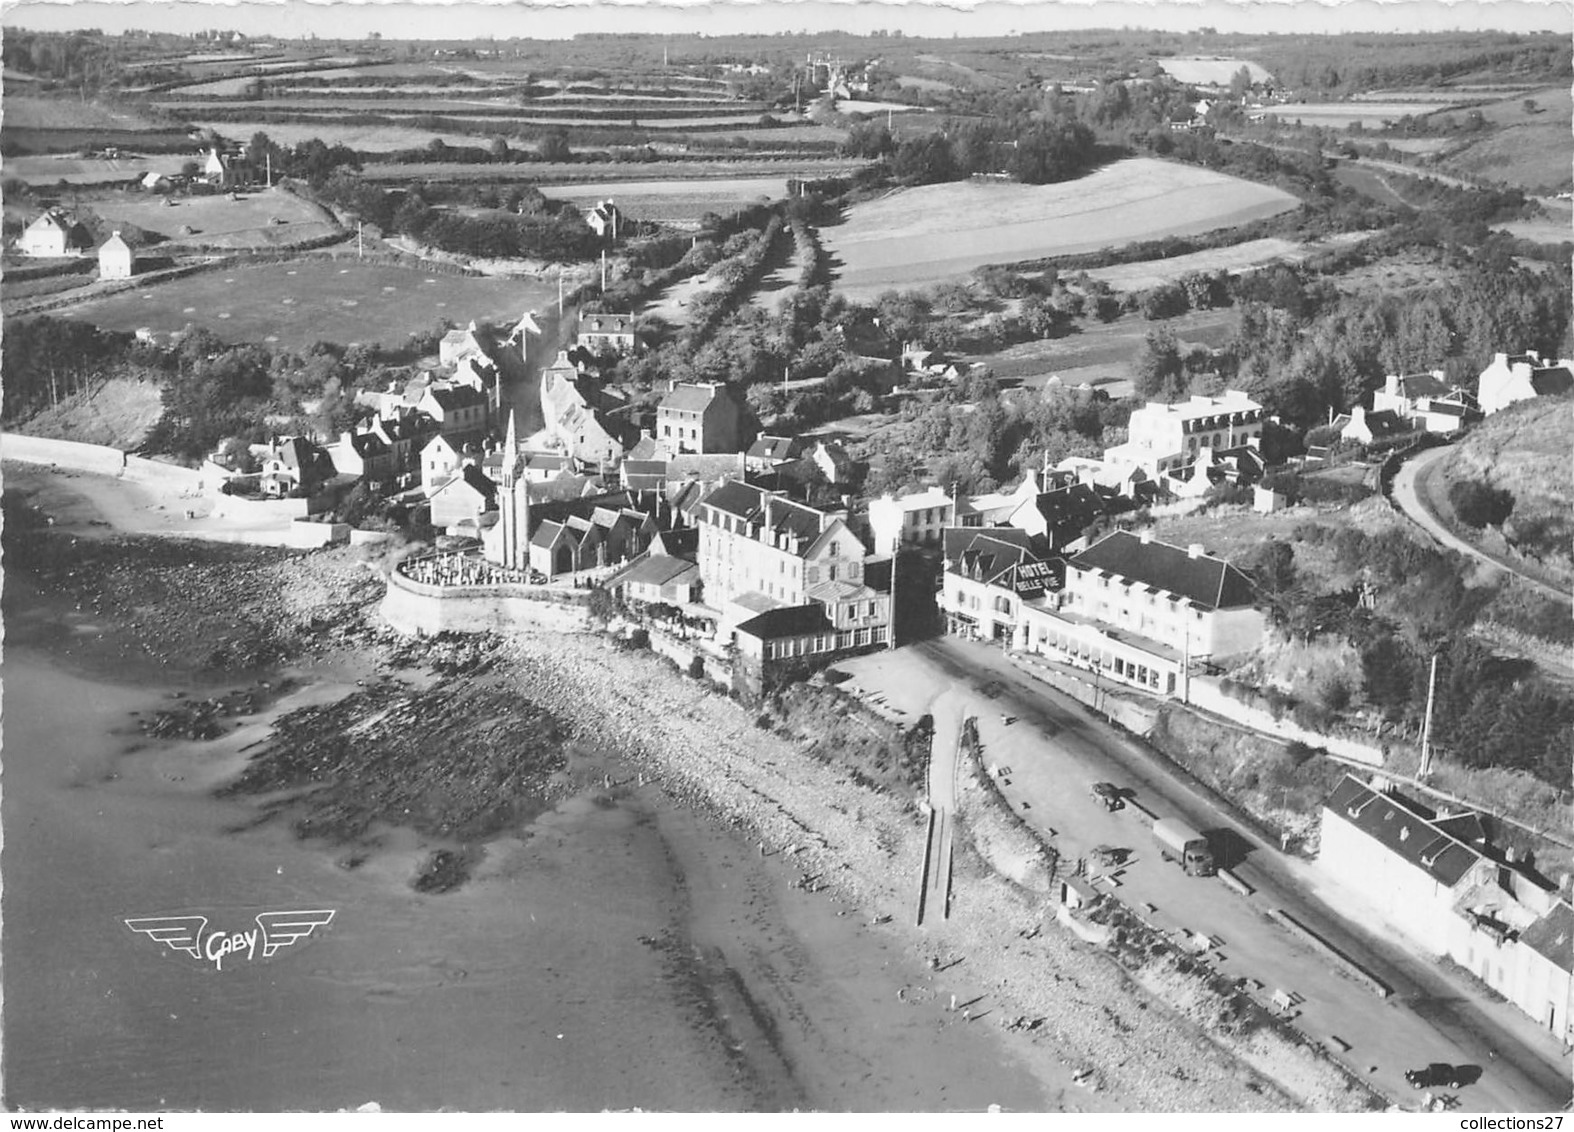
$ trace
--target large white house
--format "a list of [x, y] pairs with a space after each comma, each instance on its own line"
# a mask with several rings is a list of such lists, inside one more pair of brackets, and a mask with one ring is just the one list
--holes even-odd
[[1096, 669], [1105, 678], [1144, 687], [1161, 694], [1185, 693], [1185, 675], [1192, 661], [1236, 656], [1256, 648], [1267, 629], [1264, 614], [1252, 606], [1252, 588], [1246, 576], [1222, 559], [1206, 554], [1201, 546], [1177, 547], [1140, 534], [1113, 532], [1067, 562], [1065, 581], [1057, 602], [1024, 606], [1022, 612], [1027, 648], [1063, 662]]
[[1571, 973], [1574, 969], [1574, 907], [1513, 855], [1492, 845], [1481, 815], [1473, 812], [1438, 813], [1397, 792], [1347, 775], [1328, 797], [1322, 816], [1317, 865], [1362, 899], [1377, 914], [1424, 949], [1451, 958], [1565, 1042], [1574, 1032], [1569, 1014]]
[[1220, 397], [1193, 395], [1189, 401], [1172, 404], [1151, 401], [1131, 414], [1126, 443], [1105, 450], [1104, 460], [1107, 465], [1127, 465], [1143, 469], [1150, 477], [1194, 463], [1202, 450], [1219, 451], [1259, 442], [1266, 417], [1262, 406], [1240, 391], [1228, 390]]
[[1517, 402], [1538, 397], [1564, 395], [1574, 389], [1574, 361], [1544, 359], [1534, 350], [1519, 355], [1495, 354], [1492, 363], [1480, 374], [1477, 397], [1482, 413], [1491, 414]]
[[902, 544], [937, 546], [945, 529], [954, 525], [955, 501], [940, 488], [932, 487], [923, 491], [896, 498], [888, 493], [869, 502], [868, 515], [876, 551], [889, 553]]
[[726, 482], [705, 496], [698, 511], [699, 546], [697, 559], [708, 605], [723, 610], [723, 626], [731, 626], [770, 609], [818, 605], [832, 629], [859, 631], [862, 645], [883, 640], [890, 615], [890, 595], [865, 584], [866, 547], [840, 516], [817, 510], [743, 482]]
[[91, 242], [85, 230], [62, 210], [53, 209], [36, 218], [24, 231], [19, 242], [19, 249], [24, 256], [44, 258], [82, 255]]

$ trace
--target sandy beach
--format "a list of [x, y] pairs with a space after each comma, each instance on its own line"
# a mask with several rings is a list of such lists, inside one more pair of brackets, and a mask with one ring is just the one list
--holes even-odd
[[[153, 912], [210, 899], [263, 901], [279, 870], [307, 879], [289, 891], [348, 910], [300, 968], [268, 966], [279, 1001], [357, 1033], [355, 1053], [325, 1069], [313, 1039], [279, 1051], [276, 1075], [248, 1073], [243, 1093], [226, 1085], [224, 1044], [170, 1107], [334, 1107], [367, 1101], [414, 1108], [781, 1110], [1257, 1111], [1340, 1106], [1340, 1098], [1293, 1096], [1241, 1064], [1108, 960], [1055, 925], [1048, 900], [996, 875], [964, 843], [953, 918], [913, 924], [924, 837], [918, 796], [861, 786], [845, 766], [656, 658], [593, 636], [533, 635], [413, 644], [376, 624], [377, 575], [351, 550], [298, 553], [145, 539], [77, 541], [64, 509], [50, 528], [8, 529], [10, 565], [25, 568], [32, 590], [8, 587], [7, 622], [19, 616], [6, 668], [34, 676], [7, 689], [7, 720], [34, 731], [40, 766], [21, 765], [5, 796], [8, 815], [39, 802], [62, 807], [46, 838], [7, 842], [12, 861], [74, 842], [90, 810], [110, 816], [95, 832], [127, 860], [121, 881]], [[297, 837], [278, 798], [218, 797], [285, 713], [343, 701], [374, 679], [404, 681], [414, 695], [445, 686], [511, 697], [564, 723], [566, 763], [542, 781], [548, 806], [488, 839], [466, 844], [383, 812], [351, 842]], [[48, 671], [146, 696], [143, 711], [200, 677], [207, 689], [288, 675], [292, 690], [210, 739], [93, 743], [110, 718], [77, 719], [113, 776], [86, 790], [53, 781], [47, 761], [61, 744]], [[24, 1083], [83, 1079], [66, 1050], [16, 1062], [30, 999], [8, 997], [8, 1087], [21, 1103]], [[124, 792], [208, 817], [167, 823], [175, 846], [150, 847], [136, 812], [117, 809]], [[470, 853], [469, 879], [441, 895], [411, 889], [425, 861], [443, 849]], [[205, 885], [181, 887], [194, 865], [149, 889], [147, 852], [225, 863]], [[79, 962], [111, 978], [163, 958], [119, 940]], [[8, 871], [7, 918], [34, 914], [26, 871]], [[46, 1095], [51, 1103], [116, 1104], [105, 1083], [91, 1096]], [[7, 995], [29, 973], [26, 955], [6, 964]], [[86, 1034], [100, 1021], [96, 1002], [71, 1012]], [[426, 758], [440, 768], [469, 766], [437, 744]], [[252, 997], [249, 1009], [281, 1025], [275, 1003]], [[179, 1041], [152, 1023], [131, 1036]], [[486, 663], [452, 665], [455, 648]], [[485, 790], [455, 778], [445, 790]]]

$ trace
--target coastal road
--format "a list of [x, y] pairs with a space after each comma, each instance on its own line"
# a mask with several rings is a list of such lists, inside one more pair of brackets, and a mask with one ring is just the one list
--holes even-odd
[[1509, 563], [1493, 557], [1450, 532], [1427, 506], [1419, 481], [1434, 470], [1437, 465], [1453, 453], [1452, 445], [1424, 450], [1404, 460], [1395, 476], [1392, 487], [1392, 500], [1397, 508], [1443, 546], [1455, 550], [1487, 565], [1494, 570], [1511, 573], [1550, 598], [1566, 604], [1571, 600], [1568, 593], [1520, 571]]
[[[1115, 894], [1164, 930], [1203, 933], [1218, 941], [1210, 959], [1223, 974], [1263, 984], [1256, 993], [1265, 998], [1279, 988], [1300, 998], [1296, 1023], [1316, 1042], [1339, 1038], [1352, 1046], [1344, 1061], [1382, 1091], [1404, 1102], [1411, 1096], [1402, 1072], [1435, 1061], [1482, 1067], [1482, 1079], [1457, 1094], [1462, 1110], [1543, 1111], [1561, 1108], [1569, 1098], [1568, 1072], [1549, 1036], [1541, 1043], [1529, 1021], [1440, 976], [1434, 959], [1411, 954], [1395, 943], [1351, 926], [1311, 893], [1321, 890], [1338, 899], [1323, 874], [1261, 842], [1219, 801], [1141, 745], [1088, 714], [1086, 709], [1018, 669], [995, 647], [948, 638], [838, 665], [853, 675], [846, 689], [876, 695], [913, 716], [932, 710], [939, 729], [943, 715], [977, 715], [986, 765], [1010, 772], [997, 778], [1008, 801], [1070, 862], [1101, 844], [1126, 848], [1132, 855]], [[1226, 846], [1233, 871], [1256, 891], [1247, 899], [1215, 879], [1188, 877], [1153, 851], [1149, 826], [1133, 806], [1111, 814], [1088, 799], [1088, 784], [1107, 779], [1135, 792], [1135, 798], [1161, 817], [1180, 816]], [[1271, 918], [1276, 908], [1287, 910], [1379, 975], [1396, 993], [1384, 1000], [1338, 971], [1333, 963]], [[966, 915], [966, 892], [957, 891], [954, 915]]]

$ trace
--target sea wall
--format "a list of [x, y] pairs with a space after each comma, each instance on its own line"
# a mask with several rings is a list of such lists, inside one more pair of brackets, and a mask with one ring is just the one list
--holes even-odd
[[1381, 767], [1386, 763], [1383, 751], [1345, 736], [1330, 735], [1305, 729], [1288, 718], [1275, 719], [1269, 711], [1246, 704], [1225, 694], [1215, 678], [1195, 677], [1189, 683], [1188, 703], [1257, 731], [1289, 741], [1298, 741], [1314, 748], [1320, 748], [1340, 757], [1374, 767]]
[[40, 438], [9, 432], [0, 433], [0, 459], [60, 466], [88, 472], [118, 477], [126, 468], [126, 455], [118, 449], [64, 440]]
[[235, 519], [253, 522], [263, 522], [302, 519], [309, 514], [309, 500], [300, 498], [256, 499], [222, 493], [215, 494], [212, 514], [217, 517]]
[[593, 631], [588, 606], [590, 591], [561, 591], [520, 585], [441, 587], [418, 582], [392, 571], [380, 611], [385, 622], [401, 633], [431, 635], [443, 632], [495, 632], [536, 631], [580, 633]]

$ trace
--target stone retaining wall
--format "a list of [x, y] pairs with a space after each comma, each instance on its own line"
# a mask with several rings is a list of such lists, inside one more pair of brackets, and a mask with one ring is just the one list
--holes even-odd
[[594, 631], [588, 608], [589, 591], [555, 592], [524, 586], [439, 587], [417, 582], [393, 571], [388, 578], [388, 586], [380, 610], [383, 619], [396, 630], [407, 634], [432, 635], [442, 632], [510, 632], [522, 630], [581, 633]]

